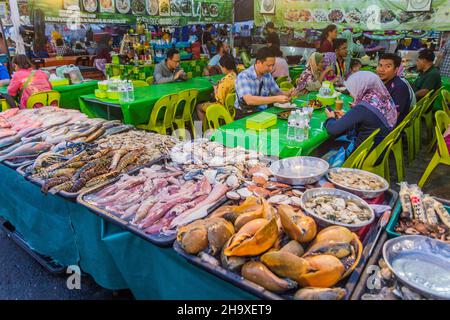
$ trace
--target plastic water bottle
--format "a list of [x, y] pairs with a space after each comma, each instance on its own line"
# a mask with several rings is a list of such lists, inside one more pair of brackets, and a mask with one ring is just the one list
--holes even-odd
[[134, 99], [134, 88], [131, 80], [128, 80], [127, 90], [128, 96], [128, 102], [134, 101], [135, 97]]
[[295, 120], [292, 112], [288, 118], [288, 125], [287, 132], [286, 136], [287, 144], [291, 146], [295, 144], [296, 139], [295, 124]]
[[126, 102], [128, 102], [128, 92], [127, 83], [124, 81], [120, 83], [118, 87], [119, 93], [119, 100], [121, 103]]

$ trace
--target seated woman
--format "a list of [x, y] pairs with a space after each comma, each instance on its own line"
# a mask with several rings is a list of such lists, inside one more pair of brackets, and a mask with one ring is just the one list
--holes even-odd
[[391, 97], [384, 84], [376, 74], [368, 71], [361, 71], [352, 75], [345, 84], [347, 88], [354, 100], [351, 110], [344, 114], [342, 111], [337, 111], [331, 112], [326, 109], [327, 119], [325, 126], [329, 134], [335, 138], [344, 134], [349, 134], [350, 139], [354, 142], [355, 148], [361, 144], [370, 134], [378, 128], [382, 129], [375, 138], [375, 146], [381, 142], [389, 133], [394, 127], [397, 121], [397, 114], [396, 107]]
[[235, 92], [235, 84], [237, 75], [236, 66], [234, 59], [231, 55], [225, 54], [227, 55], [222, 56], [219, 62], [222, 71], [226, 76], [220, 80], [216, 86], [214, 86], [214, 90], [215, 102], [208, 102], [201, 104], [197, 105], [197, 114], [200, 121], [204, 120], [207, 108], [213, 104], [219, 103], [225, 107], [225, 101], [228, 94]]
[[296, 94], [299, 95], [303, 95], [308, 93], [312, 91], [318, 91], [321, 87], [323, 81], [326, 80], [327, 75], [332, 71], [332, 66], [329, 67], [324, 70], [324, 55], [320, 53], [312, 53], [308, 61], [307, 67], [300, 76], [297, 81]]
[[25, 108], [29, 97], [35, 93], [52, 90], [52, 86], [49, 80], [48, 74], [40, 70], [33, 70], [32, 64], [26, 56], [27, 55], [16, 55], [12, 61], [15, 71], [7, 90], [9, 95], [13, 96], [20, 95], [20, 101], [19, 108]]

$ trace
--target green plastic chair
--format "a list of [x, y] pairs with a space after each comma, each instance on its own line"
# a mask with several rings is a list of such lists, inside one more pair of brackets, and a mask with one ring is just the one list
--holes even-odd
[[424, 106], [422, 110], [421, 117], [424, 118], [426, 126], [427, 134], [427, 141], [432, 141], [433, 139], [434, 126], [433, 121], [433, 106], [437, 98], [441, 95], [441, 91], [443, 90], [443, 87], [441, 87], [432, 94], [430, 98]]
[[[402, 122], [387, 135], [367, 156], [362, 162], [361, 169], [377, 174], [382, 177], [389, 181], [390, 181], [389, 164], [389, 156], [392, 149], [393, 144], [397, 141], [402, 131], [404, 126], [404, 122]], [[383, 155], [380, 163], [377, 163], [381, 155]]]
[[171, 94], [163, 97], [158, 100], [153, 107], [152, 110], [149, 121], [147, 125], [138, 125], [137, 128], [152, 131], [162, 134], [166, 135], [168, 130], [174, 131], [173, 125], [173, 121], [174, 108], [176, 103], [178, 99], [178, 94]]
[[[411, 165], [415, 157], [415, 145], [414, 128], [414, 124], [417, 118], [420, 114], [420, 106], [417, 104], [412, 107], [412, 108], [408, 114], [403, 121], [405, 124], [404, 130], [403, 130], [407, 145], [407, 154], [408, 164]], [[396, 145], [400, 142], [397, 142], [395, 147], [394, 156], [396, 151], [400, 149], [400, 147]], [[403, 144], [403, 138], [404, 137], [400, 136], [401, 142]]]
[[450, 158], [449, 151], [445, 142], [443, 135], [450, 123], [450, 117], [444, 111], [440, 110], [435, 113], [436, 124], [435, 131], [438, 146], [436, 151], [433, 157], [421, 178], [418, 184], [418, 186], [422, 188], [425, 184], [429, 176], [433, 171], [437, 165], [442, 164], [450, 166]]
[[288, 81], [288, 76], [283, 76], [285, 77], [280, 77], [276, 79], [276, 82], [280, 87], [281, 83]]
[[213, 104], [207, 108], [206, 115], [205, 119], [210, 128], [214, 129], [218, 129], [221, 125], [220, 120], [221, 120], [226, 124], [233, 122], [233, 120], [227, 109], [222, 105], [220, 104]]
[[148, 85], [152, 85], [154, 81], [154, 77], [153, 76], [149, 76], [148, 78], [147, 76], [146, 82]]
[[132, 83], [134, 88], [145, 87], [149, 86], [149, 85], [146, 81], [140, 80], [132, 80]]
[[442, 105], [443, 111], [448, 115], [450, 116], [450, 92], [447, 90], [443, 90], [441, 91], [442, 99], [441, 101]]
[[183, 91], [178, 94], [178, 98], [174, 108], [173, 119], [173, 123], [176, 127], [176, 129], [182, 129], [179, 133], [179, 137], [184, 140], [186, 137], [185, 132], [186, 128], [186, 124], [188, 124], [192, 131], [193, 137], [195, 140], [195, 128], [192, 115], [195, 110], [197, 99], [199, 92], [200, 91], [192, 89]]
[[47, 104], [50, 105], [55, 106], [59, 106], [60, 104], [60, 100], [61, 96], [60, 92], [53, 90], [51, 91], [47, 91]]
[[241, 52], [241, 59], [245, 67], [247, 68], [251, 66], [251, 60], [246, 51], [242, 51], [244, 52]]
[[[404, 181], [405, 175], [404, 159], [403, 150], [403, 136], [400, 132], [398, 139], [393, 144], [391, 150], [393, 154], [395, 160], [398, 182]], [[413, 126], [412, 127], [413, 119], [419, 115], [420, 108], [416, 106], [415, 105], [411, 111], [408, 114], [399, 125], [404, 128], [402, 132], [405, 132], [405, 137], [407, 137], [408, 155], [408, 160], [410, 155], [413, 155], [414, 143], [413, 139], [408, 138], [408, 135], [405, 130], [409, 130], [410, 134], [411, 134]]]
[[294, 89], [294, 87], [290, 81], [286, 81], [282, 83], [281, 83], [279, 87], [280, 87], [280, 90], [284, 91], [288, 91], [292, 89], [293, 87]]
[[342, 166], [342, 167], [346, 168], [350, 168], [359, 169], [361, 164], [371, 149], [374, 143], [374, 139], [377, 134], [379, 133], [380, 129], [376, 129], [367, 139], [360, 144], [357, 149], [353, 151], [349, 157], [346, 160]]
[[414, 125], [414, 155], [416, 156], [419, 152], [421, 148], [421, 127], [422, 129], [421, 120], [422, 111], [433, 93], [432, 89], [428, 94], [421, 99], [417, 104], [420, 109], [420, 113], [419, 114], [414, 120], [413, 127]]
[[236, 112], [235, 105], [236, 97], [236, 93], [229, 93], [226, 98], [225, 105], [230, 114], [233, 120], [234, 118], [235, 120]]
[[43, 106], [47, 106], [48, 100], [48, 96], [46, 92], [40, 92], [38, 93], [32, 94], [28, 99], [26, 104], [26, 108], [29, 109], [35, 108], [34, 107], [35, 105], [40, 104]]
[[8, 110], [10, 108], [9, 105], [5, 99], [0, 99], [1, 112]]

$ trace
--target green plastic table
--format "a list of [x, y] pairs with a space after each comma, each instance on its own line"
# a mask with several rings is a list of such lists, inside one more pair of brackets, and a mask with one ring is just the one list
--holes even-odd
[[[131, 64], [126, 65], [108, 64], [106, 66], [106, 73], [109, 77], [118, 76], [124, 79], [135, 80], [146, 80], [149, 76], [153, 76], [155, 64], [147, 65], [143, 65], [135, 66]], [[180, 62], [180, 67], [187, 73], [192, 72], [193, 77], [198, 77], [202, 76], [203, 70], [208, 64], [208, 59], [199, 59], [197, 60], [188, 60]]]
[[[246, 121], [249, 117], [243, 118], [221, 127], [215, 131], [212, 138], [228, 147], [235, 147], [240, 146], [250, 150], [258, 151], [268, 156], [275, 156], [280, 158], [284, 158], [296, 156], [303, 156], [308, 155], [330, 137], [323, 125], [327, 118], [324, 109], [314, 111], [310, 124], [311, 128], [309, 134], [309, 138], [301, 143], [288, 144], [286, 137], [287, 131], [287, 120], [277, 119], [276, 125], [265, 130], [257, 131], [246, 128]], [[294, 101], [299, 105], [311, 99], [315, 99], [316, 93], [311, 93], [301, 97]], [[344, 102], [344, 110], [348, 110], [352, 98], [346, 95], [341, 95]], [[276, 114], [286, 110], [274, 107], [264, 111]]]
[[84, 273], [90, 274], [99, 285], [110, 290], [130, 289], [137, 299], [174, 299], [179, 300], [202, 299], [228, 300], [243, 299], [256, 299], [256, 297], [192, 265], [170, 248], [160, 248], [133, 234], [103, 219], [77, 203], [66, 200], [60, 197], [41, 193], [40, 188], [26, 180], [15, 171], [0, 164], [0, 187], [3, 191], [0, 195], [0, 216], [12, 223], [31, 248], [41, 254], [52, 258], [64, 267], [78, 265]]
[[[93, 94], [97, 88], [97, 80], [93, 80], [75, 84], [58, 86], [54, 86], [53, 90], [60, 92], [61, 96], [60, 103], [61, 108], [73, 109], [80, 109], [79, 102], [79, 96], [84, 95]], [[0, 93], [5, 94], [7, 93], [7, 86], [0, 86]]]
[[220, 75], [219, 76], [194, 78], [183, 82], [178, 82], [135, 88], [135, 100], [132, 102], [121, 103], [117, 100], [101, 99], [96, 98], [94, 94], [82, 96], [80, 98], [80, 110], [89, 116], [94, 118], [98, 117], [110, 119], [123, 119], [124, 123], [134, 125], [143, 124], [147, 124], [150, 117], [151, 111], [155, 103], [162, 97], [166, 95], [190, 89], [195, 89], [199, 90], [199, 94], [197, 102], [205, 102], [211, 99], [210, 95], [213, 91], [213, 87], [209, 80], [210, 79], [216, 82], [224, 76]]

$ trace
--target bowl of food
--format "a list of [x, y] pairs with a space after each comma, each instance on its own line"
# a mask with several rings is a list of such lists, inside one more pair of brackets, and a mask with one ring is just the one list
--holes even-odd
[[394, 275], [403, 283], [417, 292], [429, 298], [450, 300], [450, 244], [445, 242], [418, 235], [409, 235], [395, 238], [386, 242], [383, 247], [383, 257], [387, 265]]
[[389, 183], [383, 178], [375, 174], [363, 170], [347, 168], [331, 168], [327, 174], [327, 179], [338, 188], [352, 193], [366, 199], [372, 199], [379, 196], [389, 189]]
[[317, 100], [320, 101], [323, 106], [330, 106], [334, 104], [337, 97], [336, 93], [332, 94], [334, 95], [327, 96], [323, 96], [319, 94], [316, 97]]
[[305, 213], [314, 218], [320, 227], [327, 227], [333, 225], [343, 226], [353, 231], [357, 231], [373, 223], [375, 216], [374, 212], [370, 206], [361, 198], [351, 193], [342, 190], [331, 188], [316, 188], [305, 191], [301, 198], [301, 206]]
[[322, 159], [313, 157], [291, 157], [293, 158], [288, 158], [274, 162], [270, 167], [270, 171], [277, 181], [292, 185], [304, 185], [313, 184], [320, 180], [325, 175], [329, 168], [329, 163]]

